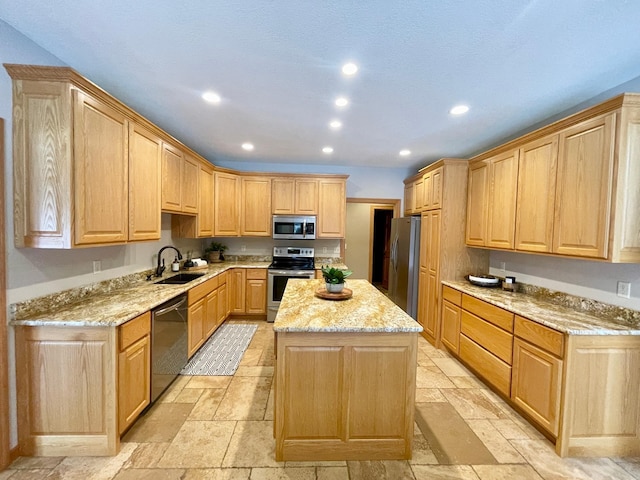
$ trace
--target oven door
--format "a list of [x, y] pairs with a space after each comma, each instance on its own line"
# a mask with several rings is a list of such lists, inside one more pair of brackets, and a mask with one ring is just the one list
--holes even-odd
[[287, 282], [290, 278], [299, 279], [311, 279], [315, 278], [315, 270], [268, 270], [268, 278], [267, 291], [268, 295], [267, 302], [267, 322], [273, 322], [277, 313], [278, 308], [285, 290]]

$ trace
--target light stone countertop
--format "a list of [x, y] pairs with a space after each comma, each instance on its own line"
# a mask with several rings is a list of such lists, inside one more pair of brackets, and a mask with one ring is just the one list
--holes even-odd
[[591, 314], [542, 300], [526, 294], [506, 292], [498, 288], [486, 288], [472, 285], [464, 281], [443, 281], [442, 283], [469, 295], [561, 332], [573, 335], [640, 335], [640, 327], [609, 319], [604, 319]]
[[225, 271], [234, 268], [267, 268], [270, 262], [223, 262], [208, 265], [207, 269], [188, 271], [195, 273], [205, 273], [202, 277], [182, 285], [161, 285], [154, 283], [181, 272], [166, 272], [162, 278], [155, 278], [151, 281], [142, 280], [134, 284], [112, 291], [90, 295], [80, 301], [60, 307], [54, 306], [44, 313], [22, 317], [17, 317], [11, 321], [11, 325], [42, 326], [71, 326], [114, 327], [122, 324], [140, 315], [204, 282]]
[[422, 328], [418, 323], [366, 280], [359, 279], [347, 280], [344, 287], [353, 290], [352, 298], [338, 301], [322, 299], [315, 296], [314, 292], [325, 284], [322, 279], [309, 280], [301, 279], [290, 279], [287, 284], [273, 327], [275, 332], [361, 332], [365, 333], [380, 332], [421, 332]]

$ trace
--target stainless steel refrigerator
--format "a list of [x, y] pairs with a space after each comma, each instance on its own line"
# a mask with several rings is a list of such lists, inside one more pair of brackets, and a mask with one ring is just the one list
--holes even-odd
[[419, 277], [420, 229], [421, 218], [417, 216], [391, 219], [391, 238], [389, 278], [389, 286], [388, 295], [397, 305], [409, 314], [412, 318], [417, 319], [418, 281]]

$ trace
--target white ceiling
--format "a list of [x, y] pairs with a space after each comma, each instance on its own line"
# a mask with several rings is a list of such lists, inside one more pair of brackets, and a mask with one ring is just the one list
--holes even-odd
[[[245, 0], [239, 1], [187, 0], [0, 0], [0, 18], [212, 161], [237, 161], [399, 167], [417, 168], [444, 156], [469, 157], [544, 119], [640, 75], [640, 2], [636, 0], [477, 0], [436, 2], [426, 0], [324, 1], [302, 0]], [[361, 67], [355, 78], [343, 78], [339, 68], [350, 59]], [[203, 102], [201, 94], [211, 88], [223, 97], [218, 107]], [[467, 103], [472, 109], [460, 118], [447, 113], [457, 103]], [[350, 97], [351, 106], [339, 112], [332, 102], [340, 94]], [[345, 124], [339, 132], [329, 131], [328, 122], [337, 117]], [[256, 146], [250, 154], [239, 147], [248, 140]], [[331, 156], [324, 155], [320, 149], [329, 144], [335, 149]], [[397, 156], [403, 147], [413, 151], [409, 157]]]

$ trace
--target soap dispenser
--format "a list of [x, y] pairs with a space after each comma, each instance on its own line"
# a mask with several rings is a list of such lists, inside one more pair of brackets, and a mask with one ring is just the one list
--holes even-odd
[[180, 264], [178, 260], [177, 255], [171, 265], [171, 271], [174, 272], [178, 272], [180, 267]]

